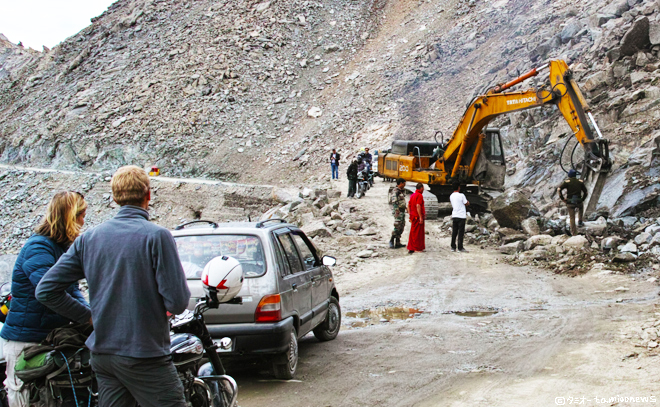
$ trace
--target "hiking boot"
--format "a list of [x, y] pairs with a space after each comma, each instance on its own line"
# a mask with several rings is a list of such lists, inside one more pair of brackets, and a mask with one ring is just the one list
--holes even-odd
[[402, 248], [406, 247], [405, 245], [401, 243], [399, 238], [398, 237], [395, 241], [395, 248]]
[[458, 250], [459, 252], [466, 253], [468, 252], [466, 249], [462, 248]]
[[451, 248], [451, 252], [456, 252], [457, 250], [455, 248]]
[[389, 245], [390, 249], [394, 249], [395, 248], [394, 239], [395, 238], [391, 238], [389, 242]]
[[414, 251], [413, 250], [409, 250], [408, 253], [410, 255], [414, 254]]
[[579, 228], [580, 227], [586, 226], [585, 225], [583, 221], [579, 221], [578, 224]]

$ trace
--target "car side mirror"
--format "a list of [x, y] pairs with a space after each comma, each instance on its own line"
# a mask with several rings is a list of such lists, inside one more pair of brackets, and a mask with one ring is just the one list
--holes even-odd
[[335, 265], [337, 261], [336, 258], [327, 255], [323, 257], [322, 260], [324, 266], [333, 266]]

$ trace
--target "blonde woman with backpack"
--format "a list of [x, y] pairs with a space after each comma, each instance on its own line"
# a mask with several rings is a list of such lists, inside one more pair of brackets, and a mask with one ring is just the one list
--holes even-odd
[[[22, 381], [15, 376], [14, 367], [18, 356], [25, 347], [36, 344], [44, 340], [51, 330], [69, 324], [70, 320], [53, 312], [36, 299], [35, 290], [42, 277], [57, 261], [79, 235], [84, 222], [87, 205], [82, 194], [75, 192], [59, 192], [52, 198], [40, 223], [35, 229], [35, 234], [28, 239], [19, 254], [13, 269], [11, 286], [12, 300], [9, 312], [0, 334], [3, 350], [7, 363], [5, 386], [10, 407], [26, 407], [30, 404], [28, 390], [22, 390]], [[87, 304], [76, 282], [66, 290], [78, 301]]]

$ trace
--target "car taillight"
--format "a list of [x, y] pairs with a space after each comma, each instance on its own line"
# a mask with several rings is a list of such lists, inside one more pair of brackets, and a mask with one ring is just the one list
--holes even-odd
[[279, 293], [274, 295], [268, 295], [263, 297], [259, 303], [255, 312], [255, 322], [277, 322], [281, 320], [281, 299]]

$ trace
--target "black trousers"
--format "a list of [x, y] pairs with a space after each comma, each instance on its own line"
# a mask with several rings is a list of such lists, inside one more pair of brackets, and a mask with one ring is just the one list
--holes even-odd
[[465, 230], [466, 218], [452, 218], [453, 221], [452, 230], [451, 248], [461, 250], [463, 249], [463, 243]]
[[99, 407], [135, 407], [137, 401], [141, 407], [186, 407], [184, 396], [184, 390], [170, 355], [152, 358], [135, 358], [113, 355], [93, 353], [91, 359], [91, 365], [96, 374], [99, 388]]
[[347, 197], [353, 197], [357, 191], [357, 179], [348, 179], [349, 185]]

